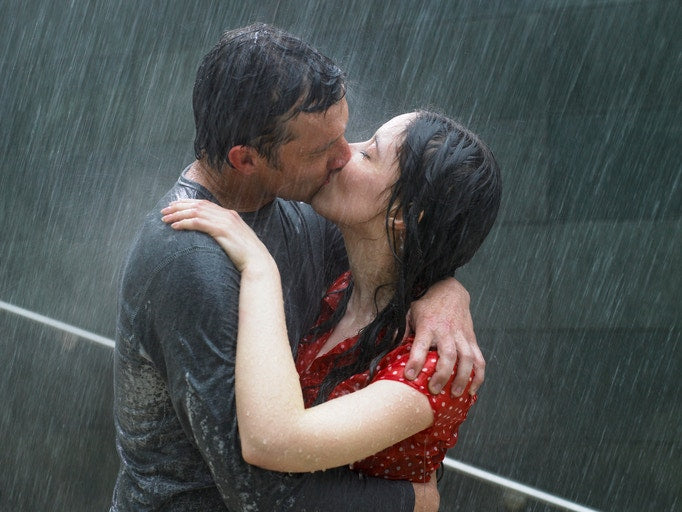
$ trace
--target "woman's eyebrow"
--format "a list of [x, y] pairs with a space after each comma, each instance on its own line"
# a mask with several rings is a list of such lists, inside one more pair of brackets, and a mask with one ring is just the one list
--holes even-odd
[[381, 156], [381, 153], [379, 141], [379, 138], [377, 134], [375, 134], [373, 138], [376, 149], [377, 155], [380, 159]]

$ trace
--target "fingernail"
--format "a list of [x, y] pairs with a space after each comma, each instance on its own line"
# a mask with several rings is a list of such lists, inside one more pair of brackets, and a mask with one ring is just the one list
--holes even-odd
[[405, 372], [406, 379], [407, 378], [411, 380], [415, 378], [415, 371], [412, 369], [407, 369]]
[[443, 388], [439, 385], [433, 385], [432, 388], [432, 394], [439, 394], [442, 389]]
[[453, 389], [453, 394], [454, 392], [455, 396], [460, 396], [463, 392], [463, 388], [459, 387], [457, 387]]

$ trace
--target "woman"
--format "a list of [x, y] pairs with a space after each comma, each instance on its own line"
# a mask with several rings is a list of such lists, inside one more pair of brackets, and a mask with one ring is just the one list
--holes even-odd
[[241, 272], [240, 306], [236, 368], [237, 413], [243, 455], [246, 462], [272, 470], [294, 472], [312, 471], [348, 464], [368, 475], [426, 482], [456, 441], [458, 428], [476, 398], [466, 394], [453, 398], [447, 389], [436, 396], [428, 394], [428, 380], [437, 363], [437, 352], [432, 352], [420, 377], [407, 382], [401, 374], [409, 353], [411, 339], [403, 340], [408, 307], [432, 284], [452, 274], [472, 257], [493, 225], [500, 204], [500, 172], [491, 151], [476, 136], [458, 124], [436, 113], [420, 112], [400, 115], [382, 126], [369, 141], [351, 145], [352, 158], [343, 170], [332, 176], [311, 202], [317, 212], [339, 225], [347, 250], [350, 268], [329, 290], [316, 329], [300, 343], [296, 362], [292, 359], [285, 324], [278, 267], [264, 246], [236, 213], [206, 202], [178, 201], [162, 211], [165, 220], [177, 229], [197, 229], [214, 236]]

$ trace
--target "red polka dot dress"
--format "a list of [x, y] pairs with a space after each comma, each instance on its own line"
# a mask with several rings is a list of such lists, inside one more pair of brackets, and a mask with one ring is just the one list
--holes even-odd
[[[402, 382], [423, 393], [429, 399], [435, 420], [432, 426], [378, 453], [351, 465], [352, 469], [367, 475], [392, 479], [401, 479], [416, 482], [428, 482], [431, 474], [440, 465], [448, 450], [456, 444], [459, 425], [465, 420], [470, 407], [477, 400], [477, 396], [469, 396], [467, 388], [461, 397], [452, 397], [449, 391], [455, 371], [451, 376], [447, 386], [437, 395], [432, 395], [428, 390], [428, 383], [435, 370], [438, 356], [434, 350], [430, 352], [423, 370], [414, 381], [404, 380], [403, 373], [413, 341], [409, 339], [384, 356], [379, 363], [374, 377], [369, 381], [369, 371], [353, 376], [340, 383], [331, 393], [330, 399], [362, 389], [372, 382], [386, 380]], [[316, 357], [332, 332], [328, 332], [313, 339], [305, 338], [299, 345], [296, 364], [299, 375], [306, 407], [313, 406], [322, 382], [331, 370], [335, 357], [345, 352], [357, 341], [358, 336], [347, 339], [322, 356]], [[327, 320], [338, 306], [342, 291], [348, 287], [351, 273], [345, 273], [332, 285], [325, 296], [318, 324]]]

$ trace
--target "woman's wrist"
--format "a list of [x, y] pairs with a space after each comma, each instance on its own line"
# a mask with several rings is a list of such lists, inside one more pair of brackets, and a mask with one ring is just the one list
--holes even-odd
[[265, 280], [275, 278], [279, 278], [279, 270], [274, 260], [270, 257], [266, 258], [258, 259], [257, 260], [253, 259], [249, 261], [241, 271], [241, 277], [242, 281], [246, 280], [255, 281]]

